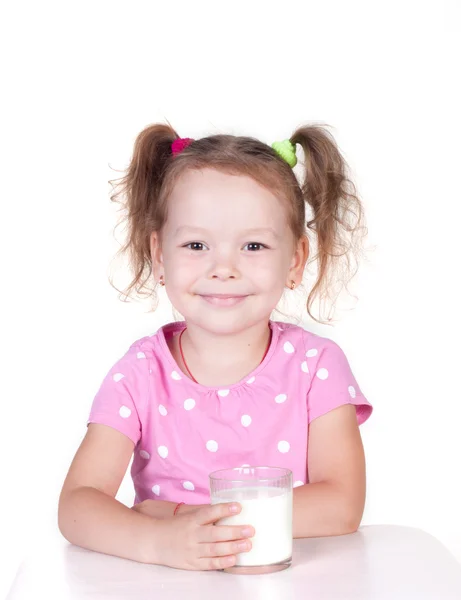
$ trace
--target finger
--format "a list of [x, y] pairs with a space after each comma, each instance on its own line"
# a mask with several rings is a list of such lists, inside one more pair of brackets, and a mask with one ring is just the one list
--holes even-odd
[[199, 564], [200, 570], [220, 570], [232, 567], [236, 564], [236, 555], [231, 555], [229, 556], [200, 559]]
[[243, 540], [228, 542], [206, 543], [199, 545], [199, 558], [210, 558], [234, 555], [250, 551], [252, 546], [251, 541], [247, 539], [248, 540]]
[[230, 526], [214, 525], [206, 525], [199, 528], [198, 539], [199, 543], [214, 542], [224, 542], [244, 539], [253, 537], [255, 535], [255, 531], [253, 527], [248, 525]]
[[241, 505], [237, 503], [221, 503], [219, 504], [209, 505], [197, 511], [194, 515], [198, 525], [206, 525], [214, 523], [222, 518], [233, 516], [241, 512]]

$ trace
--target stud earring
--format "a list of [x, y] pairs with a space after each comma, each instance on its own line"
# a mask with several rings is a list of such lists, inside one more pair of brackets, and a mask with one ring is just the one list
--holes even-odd
[[294, 290], [296, 286], [295, 280], [294, 282], [292, 279], [291, 284], [291, 290]]
[[162, 276], [164, 275], [160, 276], [159, 283], [162, 287], [165, 286], [164, 276]]

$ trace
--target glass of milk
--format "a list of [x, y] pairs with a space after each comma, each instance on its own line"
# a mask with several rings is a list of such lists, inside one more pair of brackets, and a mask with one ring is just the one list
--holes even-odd
[[232, 573], [253, 574], [268, 573], [283, 570], [290, 566], [292, 557], [292, 517], [293, 503], [292, 472], [284, 468], [259, 466], [246, 466], [216, 471], [210, 474], [210, 486], [211, 504], [237, 502], [241, 505], [242, 511], [237, 515], [218, 520], [217, 525], [251, 525], [255, 530], [255, 536], [251, 538], [252, 548], [249, 552], [238, 554], [235, 566], [225, 570]]

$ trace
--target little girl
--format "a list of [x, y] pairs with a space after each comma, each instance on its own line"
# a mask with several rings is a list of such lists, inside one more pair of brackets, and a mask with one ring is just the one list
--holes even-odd
[[[354, 532], [361, 522], [365, 500], [365, 462], [359, 427], [373, 411], [356, 382], [344, 353], [335, 342], [294, 325], [271, 320], [271, 315], [285, 291], [291, 294], [302, 282], [305, 267], [315, 241], [318, 273], [306, 306], [311, 317], [312, 300], [332, 291], [333, 267], [350, 258], [346, 237], [358, 231], [362, 206], [345, 174], [346, 164], [331, 135], [320, 126], [302, 126], [287, 140], [269, 146], [253, 138], [219, 134], [196, 140], [180, 138], [170, 126], [159, 124], [146, 127], [136, 139], [132, 161], [114, 199], [124, 194], [130, 235], [123, 251], [128, 250], [135, 276], [127, 291], [143, 291], [151, 280], [161, 285], [185, 321], [171, 323], [135, 342], [107, 374], [92, 404], [87, 433], [71, 464], [59, 501], [59, 529], [68, 541], [89, 549], [142, 562], [195, 570], [225, 569], [234, 566], [237, 554], [251, 549], [252, 527], [214, 525], [222, 518], [241, 511], [239, 503], [210, 504], [209, 474], [215, 470], [245, 465], [286, 467], [293, 472], [293, 536], [300, 537], [341, 535]], [[131, 473], [136, 494], [132, 509], [114, 499], [134, 451]], [[304, 150], [305, 163], [301, 185], [294, 173], [297, 143]], [[313, 217], [306, 224], [306, 207]]]

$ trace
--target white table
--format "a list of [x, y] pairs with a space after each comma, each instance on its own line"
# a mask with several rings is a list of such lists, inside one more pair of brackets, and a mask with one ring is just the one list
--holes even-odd
[[62, 600], [77, 600], [89, 598], [100, 600], [206, 600], [214, 598], [221, 600], [302, 600], [388, 600], [461, 600], [461, 566], [446, 548], [432, 536], [418, 529], [396, 526], [379, 525], [362, 527], [354, 534], [337, 537], [294, 540], [293, 566], [282, 572], [266, 575], [232, 575], [220, 572], [191, 572], [138, 563], [89, 551], [70, 545], [56, 532], [52, 532], [46, 543], [34, 549], [20, 567], [7, 600], [31, 600], [35, 598], [58, 598]]

